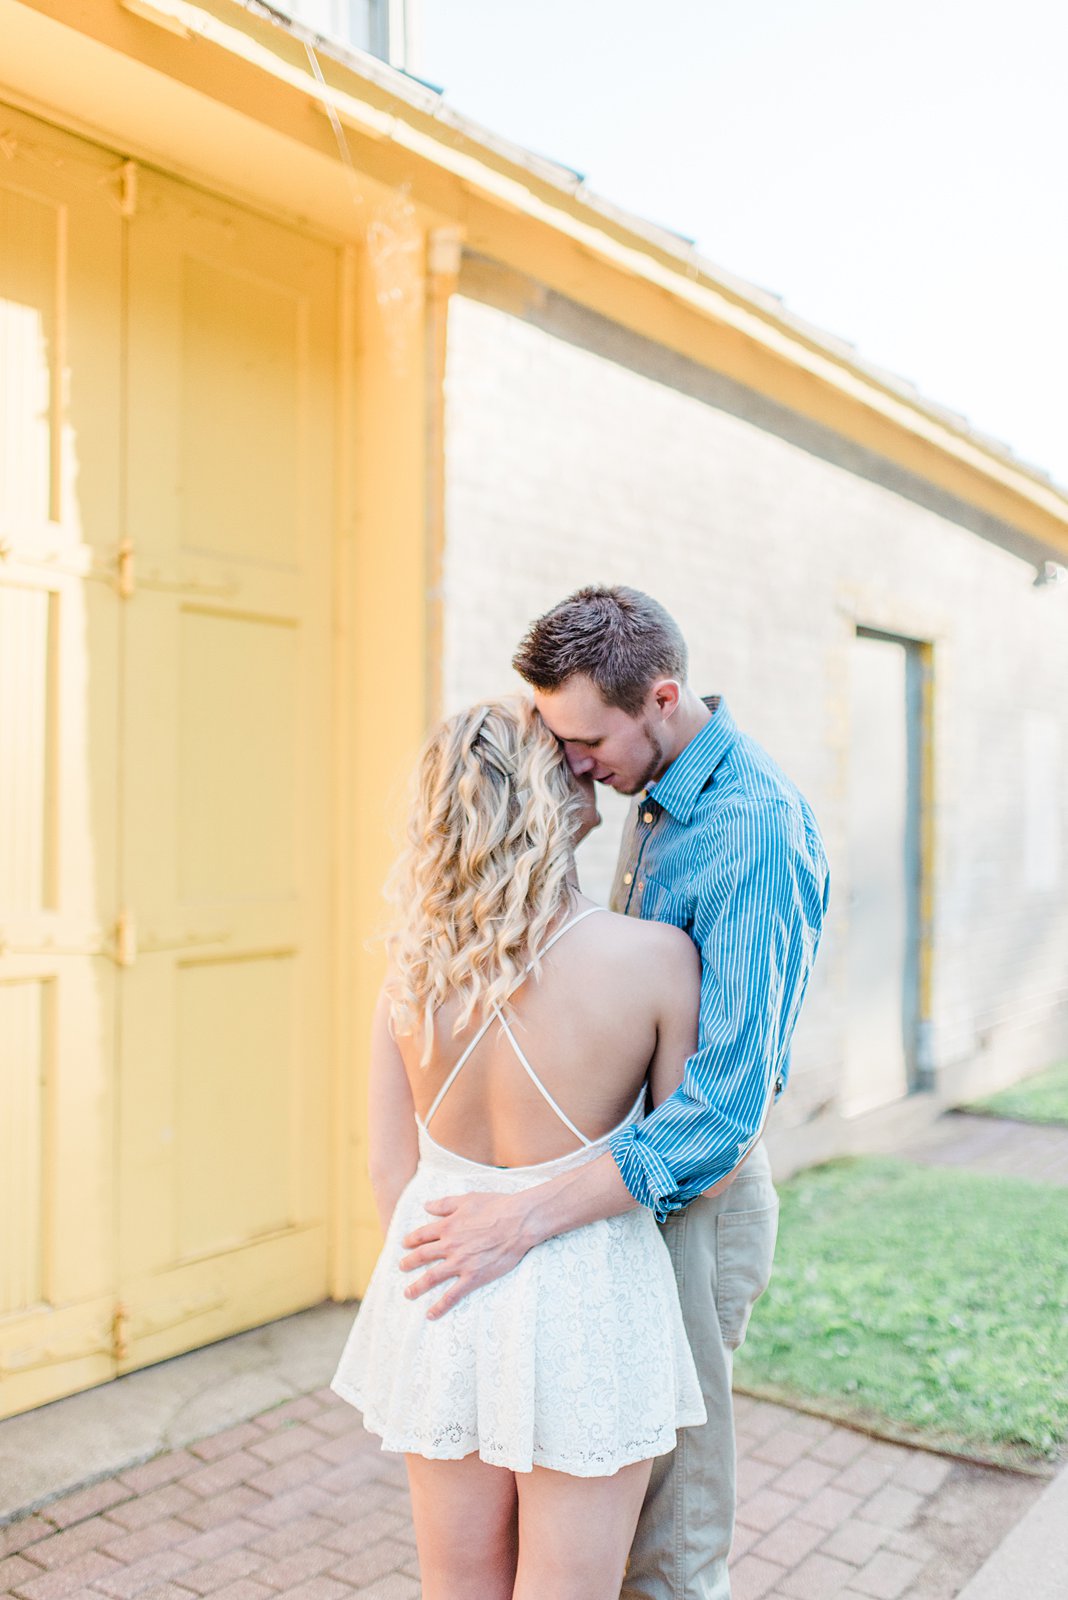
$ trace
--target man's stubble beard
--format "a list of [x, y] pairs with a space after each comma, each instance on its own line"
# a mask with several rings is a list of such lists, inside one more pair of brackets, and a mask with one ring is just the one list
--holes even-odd
[[641, 793], [659, 776], [669, 763], [665, 759], [665, 751], [661, 748], [649, 723], [643, 720], [642, 727], [649, 750], [649, 761], [641, 777], [635, 784], [619, 791], [629, 796]]

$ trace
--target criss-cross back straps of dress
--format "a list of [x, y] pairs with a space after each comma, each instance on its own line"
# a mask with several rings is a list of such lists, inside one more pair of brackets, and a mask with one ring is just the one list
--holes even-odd
[[[536, 1088], [560, 1120], [585, 1147], [593, 1143], [580, 1131], [557, 1103], [529, 1063], [500, 1007], [495, 1004], [494, 1013], [501, 1024], [521, 1065]], [[422, 1123], [425, 1130], [462, 1069], [494, 1020], [494, 1016], [489, 1016], [467, 1045], [449, 1073], [434, 1099]], [[539, 953], [543, 957], [563, 935], [587, 917], [607, 907], [593, 906], [581, 912], [557, 929]], [[508, 995], [515, 993], [533, 969], [534, 962], [530, 961]]]

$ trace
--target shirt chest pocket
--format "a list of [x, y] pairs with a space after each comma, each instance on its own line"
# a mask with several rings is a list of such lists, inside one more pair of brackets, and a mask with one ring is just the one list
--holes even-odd
[[654, 920], [671, 924], [690, 931], [692, 926], [692, 908], [688, 900], [680, 896], [653, 875], [646, 875], [639, 883], [641, 898], [641, 915], [644, 920]]

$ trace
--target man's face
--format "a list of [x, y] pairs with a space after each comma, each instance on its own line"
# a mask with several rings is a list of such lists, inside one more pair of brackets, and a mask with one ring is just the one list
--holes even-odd
[[[575, 675], [554, 691], [533, 689], [534, 702], [543, 720], [563, 745], [570, 768], [578, 776], [586, 775], [620, 793], [631, 796], [642, 791], [660, 775], [669, 763], [668, 716], [658, 692], [662, 686], [654, 683], [639, 714], [632, 716], [616, 707], [607, 706], [593, 681], [584, 675]], [[667, 696], [673, 708], [676, 697]]]

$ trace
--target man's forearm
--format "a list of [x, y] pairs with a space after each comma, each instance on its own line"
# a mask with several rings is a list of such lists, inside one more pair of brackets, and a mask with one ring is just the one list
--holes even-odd
[[625, 1185], [613, 1157], [608, 1153], [558, 1177], [513, 1194], [473, 1191], [426, 1202], [429, 1221], [403, 1239], [407, 1253], [399, 1263], [404, 1272], [423, 1271], [405, 1290], [407, 1298], [417, 1298], [448, 1282], [449, 1288], [427, 1313], [430, 1318], [441, 1316], [472, 1290], [511, 1271], [531, 1248], [558, 1234], [636, 1208], [638, 1204]]
[[526, 1202], [528, 1207], [524, 1221], [524, 1234], [529, 1240], [529, 1247], [576, 1228], [636, 1208], [638, 1203], [626, 1187], [614, 1158], [607, 1153], [597, 1159], [520, 1193], [515, 1198], [518, 1203]]

